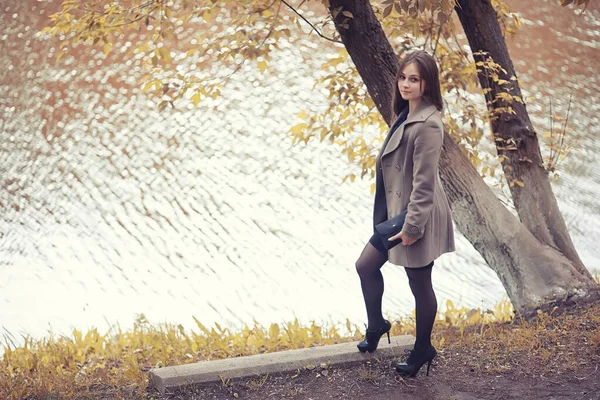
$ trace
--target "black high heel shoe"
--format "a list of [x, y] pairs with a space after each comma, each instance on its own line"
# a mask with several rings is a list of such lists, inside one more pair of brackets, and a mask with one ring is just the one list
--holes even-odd
[[437, 356], [437, 352], [433, 346], [430, 346], [430, 348], [424, 351], [420, 352], [416, 350], [411, 351], [408, 359], [403, 363], [397, 363], [395, 367], [396, 371], [403, 375], [411, 377], [415, 377], [423, 365], [427, 362], [427, 370], [426, 375], [428, 376], [432, 360]]
[[388, 338], [388, 343], [391, 343], [389, 332], [391, 328], [391, 324], [388, 320], [384, 320], [384, 325], [375, 331], [371, 331], [367, 329], [364, 339], [357, 344], [357, 347], [360, 352], [374, 352], [377, 348], [380, 338], [386, 333]]

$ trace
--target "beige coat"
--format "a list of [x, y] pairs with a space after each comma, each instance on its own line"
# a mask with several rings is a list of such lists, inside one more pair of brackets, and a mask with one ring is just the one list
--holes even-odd
[[439, 159], [443, 142], [443, 127], [440, 115], [435, 106], [423, 101], [409, 114], [406, 121], [388, 135], [377, 158], [377, 176], [374, 218], [376, 224], [401, 213], [404, 209], [408, 210], [403, 232], [410, 236], [419, 239], [410, 246], [397, 245], [388, 252], [389, 261], [394, 264], [412, 268], [425, 266], [442, 254], [455, 250], [451, 210], [439, 176]]

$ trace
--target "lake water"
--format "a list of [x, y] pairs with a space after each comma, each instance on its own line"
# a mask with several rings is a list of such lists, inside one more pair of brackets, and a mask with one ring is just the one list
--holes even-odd
[[[368, 181], [340, 183], [352, 168], [335, 147], [326, 144], [292, 145], [287, 129], [297, 122], [295, 115], [302, 109], [319, 110], [326, 98], [312, 91], [313, 71], [329, 56], [315, 36], [278, 51], [271, 65], [278, 73], [259, 77], [250, 66], [232, 77], [221, 98], [198, 107], [160, 113], [139, 88], [140, 62], [134, 59], [122, 64], [112, 64], [126, 48], [115, 48], [108, 58], [96, 50], [82, 49], [56, 66], [54, 43], [34, 37], [57, 2], [26, 1], [0, 6], [0, 206], [0, 329], [18, 337], [22, 333], [40, 337], [50, 330], [61, 333], [118, 323], [129, 327], [137, 314], [144, 313], [150, 321], [179, 323], [188, 328], [194, 327], [192, 315], [208, 326], [215, 322], [225, 326], [290, 321], [342, 322], [347, 318], [356, 323], [367, 321], [354, 263], [370, 233], [372, 199]], [[600, 8], [594, 2], [583, 16], [552, 1], [534, 0], [525, 8], [514, 0], [514, 9], [523, 13], [525, 23], [510, 49], [528, 99], [528, 108], [540, 133], [548, 126], [550, 98], [556, 111], [564, 115], [572, 93], [571, 127], [581, 139], [580, 152], [568, 159], [554, 188], [579, 254], [590, 270], [599, 270], [600, 251], [594, 239], [600, 220], [599, 118]], [[502, 284], [469, 243], [458, 233], [457, 252], [441, 257], [435, 268], [434, 283], [441, 306], [448, 298], [461, 307], [491, 307], [506, 295]], [[409, 313], [414, 305], [402, 268], [386, 265], [384, 310], [391, 315]]]

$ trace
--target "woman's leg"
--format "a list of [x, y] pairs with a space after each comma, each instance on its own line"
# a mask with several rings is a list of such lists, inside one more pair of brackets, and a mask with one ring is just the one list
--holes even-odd
[[384, 290], [384, 282], [381, 267], [384, 265], [388, 258], [387, 252], [383, 252], [375, 247], [369, 242], [365, 247], [362, 253], [356, 263], [356, 267], [361, 283], [362, 290], [365, 302], [368, 320], [368, 330], [375, 331], [384, 325], [384, 319], [382, 313], [382, 298]]
[[433, 262], [426, 266], [421, 268], [405, 268], [408, 277], [411, 290], [415, 298], [416, 308], [416, 339], [414, 349], [419, 351], [431, 348], [431, 334], [437, 311], [437, 300], [432, 286], [431, 275]]

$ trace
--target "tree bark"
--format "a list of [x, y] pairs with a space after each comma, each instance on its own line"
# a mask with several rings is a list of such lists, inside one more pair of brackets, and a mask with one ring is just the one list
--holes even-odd
[[[547, 309], [558, 304], [568, 304], [573, 301], [595, 299], [599, 297], [598, 287], [587, 270], [583, 272], [559, 251], [538, 239], [502, 205], [454, 141], [445, 133], [444, 147], [440, 161], [440, 174], [451, 205], [454, 220], [458, 228], [482, 255], [488, 264], [499, 276], [516, 311], [525, 316], [533, 315], [537, 309]], [[354, 17], [348, 22], [349, 27], [342, 26], [346, 17], [339, 12], [334, 19], [342, 40], [364, 82], [388, 125], [392, 122], [391, 103], [393, 81], [399, 65], [394, 52], [368, 0], [330, 0], [330, 12], [334, 17], [334, 10], [350, 11]]]
[[461, 232], [472, 244], [498, 276], [506, 290], [515, 310], [526, 317], [535, 315], [537, 309], [550, 309], [556, 305], [568, 305], [574, 302], [599, 299], [598, 287], [587, 270], [584, 275], [559, 251], [538, 241], [533, 235], [498, 199], [451, 137], [446, 133], [440, 163], [440, 175], [451, 206], [454, 220]]
[[[491, 115], [497, 115], [492, 120], [491, 126], [498, 155], [502, 157], [501, 162], [508, 182], [516, 178], [525, 185], [513, 184], [510, 189], [514, 204], [520, 219], [534, 236], [542, 243], [557, 249], [583, 274], [589, 273], [578, 256], [560, 211], [544, 166], [537, 135], [531, 123], [525, 104], [517, 101], [509, 102], [495, 100], [498, 93], [507, 92], [522, 99], [521, 89], [516, 78], [516, 73], [511, 59], [494, 9], [489, 0], [458, 0], [455, 10], [466, 34], [475, 61], [483, 61], [489, 57], [506, 71], [498, 71], [498, 78], [508, 81], [509, 85], [500, 85], [483, 69], [479, 69], [478, 78], [483, 89], [492, 89], [486, 93], [486, 98]], [[497, 110], [509, 106], [517, 113], [515, 114]]]

